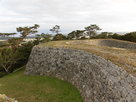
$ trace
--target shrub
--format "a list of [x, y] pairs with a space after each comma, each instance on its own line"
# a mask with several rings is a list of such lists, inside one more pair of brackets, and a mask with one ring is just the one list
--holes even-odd
[[21, 44], [23, 45], [17, 48], [18, 49], [14, 49], [7, 47], [9, 48], [1, 48], [0, 51], [0, 70], [1, 74], [0, 72], [0, 76], [1, 78], [4, 74], [5, 76], [5, 71], [7, 74], [13, 72], [14, 70], [23, 66], [27, 63], [29, 56], [34, 45], [34, 44], [33, 42], [29, 42], [27, 43]]
[[54, 42], [56, 40], [66, 40], [67, 39], [66, 36], [65, 36], [62, 34], [56, 34], [53, 38]]
[[130, 32], [132, 33], [128, 33], [123, 36], [122, 35], [122, 40], [133, 41], [131, 42], [136, 42], [136, 32]]
[[123, 35], [116, 34], [116, 33], [112, 35], [109, 36], [114, 39], [118, 39], [121, 40], [122, 36]]
[[29, 57], [32, 49], [35, 44], [33, 43], [35, 42], [30, 42], [26, 43], [22, 44], [23, 45], [16, 50], [18, 51], [20, 56], [19, 55], [20, 59], [14, 64], [14, 67], [13, 65], [14, 69], [16, 69], [23, 66], [27, 63]]
[[20, 56], [18, 51], [16, 51], [10, 48], [2, 48], [4, 49], [0, 49], [0, 69], [1, 67], [4, 71], [5, 70], [6, 73], [8, 73], [12, 72], [12, 66], [18, 61], [20, 57], [18, 56]]
[[96, 36], [95, 38], [99, 38], [97, 39], [102, 38], [108, 38], [108, 32], [102, 32], [102, 33]]

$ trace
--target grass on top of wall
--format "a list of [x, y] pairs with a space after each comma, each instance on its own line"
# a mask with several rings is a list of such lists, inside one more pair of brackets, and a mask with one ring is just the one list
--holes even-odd
[[82, 98], [80, 95], [79, 91], [72, 85], [64, 81], [60, 80], [56, 78], [41, 76], [32, 76], [24, 75], [24, 69], [19, 71], [18, 71], [6, 76], [2, 78], [0, 78], [0, 94], [5, 94], [9, 97], [14, 98], [20, 102], [83, 102]]
[[[125, 70], [129, 73], [136, 77], [136, 69], [135, 71], [136, 65], [136, 50], [134, 50], [119, 48], [114, 47], [102, 46], [100, 45], [100, 41], [104, 39], [93, 39], [91, 40], [75, 40], [59, 41], [54, 41], [47, 43], [43, 43], [39, 45], [39, 46], [43, 47], [41, 46], [51, 47], [64, 48], [68, 48], [80, 50], [84, 50], [91, 53], [102, 57], [113, 62], [115, 64], [119, 66]], [[115, 41], [119, 41], [121, 40], [112, 40]], [[127, 41], [120, 41], [122, 42], [126, 42]]]

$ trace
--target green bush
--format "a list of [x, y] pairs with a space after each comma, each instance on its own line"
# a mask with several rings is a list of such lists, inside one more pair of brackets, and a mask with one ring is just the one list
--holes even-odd
[[116, 39], [122, 40], [122, 35], [116, 34], [116, 33], [112, 35], [110, 35], [111, 38]]
[[102, 32], [102, 33], [96, 36], [95, 38], [101, 39], [102, 38], [108, 38], [108, 32]]
[[120, 39], [125, 40], [133, 42], [136, 42], [136, 32], [130, 32], [132, 33], [128, 33], [121, 37], [123, 38]]
[[11, 71], [13, 70], [12, 67], [18, 60], [19, 60], [20, 56], [18, 51], [14, 50], [11, 48], [3, 48], [1, 49], [0, 50], [0, 68], [1, 68], [7, 73], [13, 72]]
[[1, 76], [5, 75], [5, 71], [6, 73], [10, 73], [12, 72], [16, 69], [23, 66], [27, 63], [29, 56], [34, 45], [34, 44], [33, 42], [29, 42], [27, 43], [21, 44], [23, 45], [17, 48], [18, 49], [14, 49], [7, 47], [9, 48], [1, 48], [0, 51], [0, 63], [1, 61], [0, 66], [0, 76]]
[[67, 39], [65, 35], [61, 34], [56, 34], [53, 38], [54, 41], [59, 40], [66, 40]]
[[14, 66], [14, 69], [16, 69], [25, 65], [26, 65], [27, 62], [30, 55], [32, 49], [35, 44], [33, 43], [35, 42], [30, 42], [26, 43], [22, 44], [23, 45], [16, 50], [19, 52], [20, 56], [19, 55], [20, 59], [14, 64], [13, 68]]

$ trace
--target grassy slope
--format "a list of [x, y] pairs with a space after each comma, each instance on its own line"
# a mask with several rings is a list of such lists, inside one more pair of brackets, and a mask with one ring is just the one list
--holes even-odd
[[5, 94], [10, 97], [12, 98], [16, 98], [19, 102], [83, 102], [81, 97], [80, 94], [75, 87], [64, 81], [59, 80], [55, 78], [39, 76], [28, 76], [24, 75], [24, 70], [22, 70], [17, 72], [16, 72], [2, 78], [0, 78], [0, 94]]
[[[41, 46], [56, 47], [72, 48], [73, 49], [87, 50], [85, 51], [90, 52], [97, 55], [102, 57], [106, 59], [111, 61], [121, 67], [128, 72], [133, 75], [136, 76], [136, 70], [133, 69], [133, 67], [136, 67], [136, 50], [123, 49], [119, 48], [111, 47], [104, 46], [100, 46], [99, 43], [100, 40], [73, 40], [71, 41], [55, 41], [44, 44], [39, 45]], [[121, 42], [125, 42], [127, 41], [123, 41]], [[118, 39], [117, 41], [119, 41]]]

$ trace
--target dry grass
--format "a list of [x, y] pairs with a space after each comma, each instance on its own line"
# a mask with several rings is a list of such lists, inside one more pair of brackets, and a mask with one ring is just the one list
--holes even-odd
[[99, 45], [100, 41], [99, 43], [100, 40], [73, 40], [71, 41], [55, 41], [44, 44], [39, 45], [42, 46], [53, 47], [57, 47], [70, 48], [75, 49], [84, 50], [91, 53], [95, 54], [104, 58], [111, 61], [117, 65], [121, 67], [128, 72], [134, 76], [136, 76], [136, 50], [132, 50], [120, 48], [110, 47], [105, 46], [101, 46]]

